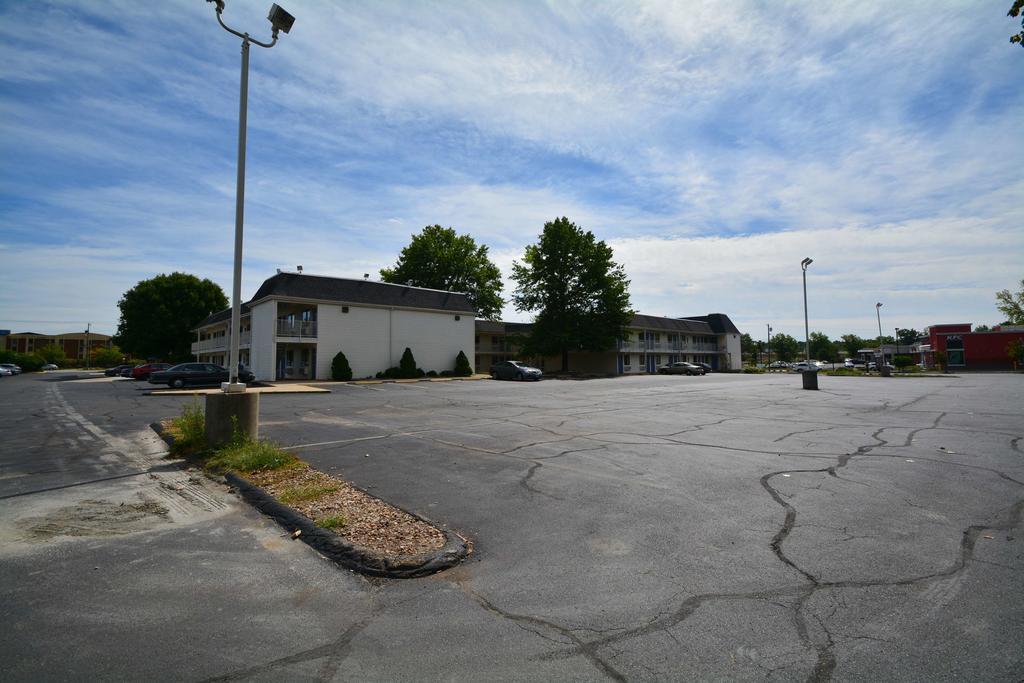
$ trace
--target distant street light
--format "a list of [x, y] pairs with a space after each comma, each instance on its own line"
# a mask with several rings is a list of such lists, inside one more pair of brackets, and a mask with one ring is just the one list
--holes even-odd
[[274, 3], [267, 17], [272, 25], [272, 42], [265, 43], [251, 38], [248, 33], [242, 33], [227, 26], [222, 19], [224, 0], [206, 0], [215, 4], [217, 19], [220, 26], [230, 33], [242, 39], [241, 54], [241, 76], [238, 145], [238, 157], [234, 254], [234, 264], [230, 336], [229, 381], [221, 386], [224, 393], [245, 392], [246, 386], [238, 380], [239, 363], [240, 311], [243, 229], [245, 171], [247, 104], [249, 49], [250, 43], [265, 48], [271, 48], [277, 43], [279, 30], [288, 33], [294, 22], [294, 17]]
[[881, 371], [881, 368], [884, 363], [884, 355], [882, 349], [882, 330], [880, 320], [880, 308], [884, 305], [880, 302], [876, 304], [876, 314], [878, 321], [878, 353], [879, 357], [878, 366], [878, 370]]
[[806, 273], [808, 266], [814, 262], [811, 258], [806, 258], [801, 261], [801, 265], [803, 273], [803, 292], [804, 300], [805, 322], [805, 359], [809, 364], [810, 359], [809, 346], [809, 328], [807, 306]]
[[772, 329], [770, 324], [767, 324], [767, 332], [768, 336], [767, 343], [767, 359], [766, 366], [770, 368], [771, 359], [770, 354], [770, 349], [771, 335]]

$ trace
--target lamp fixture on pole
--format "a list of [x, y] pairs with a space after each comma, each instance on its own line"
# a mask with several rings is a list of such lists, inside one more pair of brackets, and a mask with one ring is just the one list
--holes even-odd
[[268, 44], [254, 39], [247, 34], [237, 31], [227, 26], [222, 19], [224, 0], [206, 0], [214, 3], [218, 22], [226, 31], [242, 39], [241, 54], [241, 76], [238, 137], [238, 164], [237, 175], [232, 308], [230, 333], [229, 381], [221, 386], [225, 393], [245, 391], [245, 385], [239, 381], [239, 357], [240, 311], [244, 202], [247, 110], [249, 50], [250, 43], [265, 48], [271, 48], [277, 43], [279, 31], [288, 33], [294, 22], [294, 17], [274, 3], [267, 17], [272, 25], [272, 39]]
[[809, 346], [809, 328], [807, 303], [806, 274], [808, 266], [813, 263], [813, 259], [809, 258], [806, 258], [801, 261], [801, 265], [803, 273], [803, 291], [804, 301], [805, 323], [805, 360], [809, 363], [810, 359]]

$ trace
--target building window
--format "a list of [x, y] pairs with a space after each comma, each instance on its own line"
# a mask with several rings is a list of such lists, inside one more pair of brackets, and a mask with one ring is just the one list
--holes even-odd
[[631, 358], [630, 354], [621, 354], [622, 362], [623, 367], [630, 367], [631, 363], [630, 362], [630, 358]]

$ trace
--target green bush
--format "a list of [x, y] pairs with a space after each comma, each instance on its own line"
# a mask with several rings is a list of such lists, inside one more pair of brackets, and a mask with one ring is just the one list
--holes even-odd
[[454, 376], [465, 377], [473, 375], [473, 370], [464, 351], [460, 351], [456, 359], [454, 372]]
[[12, 363], [20, 367], [23, 372], [32, 372], [40, 370], [45, 363], [43, 359], [34, 354], [19, 353], [12, 351], [0, 351], [0, 363]]
[[336, 381], [348, 381], [352, 379], [353, 373], [345, 355], [341, 350], [333, 358], [331, 369], [332, 379]]
[[108, 348], [93, 349], [90, 354], [90, 363], [93, 365], [106, 368], [118, 365], [122, 363], [124, 358], [123, 352], [115, 346]]
[[764, 374], [764, 369], [760, 368], [749, 366], [743, 368], [742, 372], [746, 374]]
[[43, 359], [44, 363], [51, 363], [63, 367], [69, 365], [69, 360], [61, 347], [55, 344], [52, 344], [35, 350], [33, 354]]
[[426, 377], [430, 377], [433, 378], [438, 376], [437, 372], [433, 370], [431, 370], [426, 372]]
[[904, 355], [897, 355], [893, 360], [893, 364], [896, 368], [901, 370], [910, 366], [914, 366], [914, 360], [910, 356]]
[[410, 348], [406, 347], [401, 358], [398, 368], [400, 378], [409, 379], [417, 377], [418, 369], [413, 355]]

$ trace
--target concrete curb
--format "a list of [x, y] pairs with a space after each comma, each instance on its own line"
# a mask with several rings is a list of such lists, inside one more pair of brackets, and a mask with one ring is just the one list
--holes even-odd
[[[278, 501], [267, 492], [240, 476], [229, 472], [224, 476], [228, 483], [237, 489], [242, 497], [262, 513], [272, 518], [281, 526], [291, 532], [300, 531], [298, 538], [332, 561], [348, 569], [371, 576], [389, 578], [416, 578], [431, 575], [461, 562], [469, 553], [469, 544], [456, 534], [446, 529], [440, 529], [446, 536], [446, 545], [435, 552], [409, 556], [387, 556], [353, 544], [331, 531], [317, 526], [313, 521]], [[441, 527], [405, 510], [412, 516], [436, 527]]]
[[[243, 499], [262, 513], [273, 519], [283, 528], [292, 533], [300, 531], [298, 538], [330, 560], [346, 568], [366, 575], [387, 578], [419, 578], [445, 570], [464, 560], [471, 552], [469, 543], [459, 535], [416, 514], [403, 509], [409, 515], [440, 530], [445, 534], [446, 544], [435, 552], [408, 556], [387, 556], [351, 543], [332, 531], [317, 526], [314, 521], [283, 504], [264, 490], [238, 475], [230, 472], [224, 475], [226, 482], [237, 490]], [[158, 421], [149, 425], [169, 446], [173, 446], [174, 439]], [[372, 497], [378, 497], [358, 489]]]

